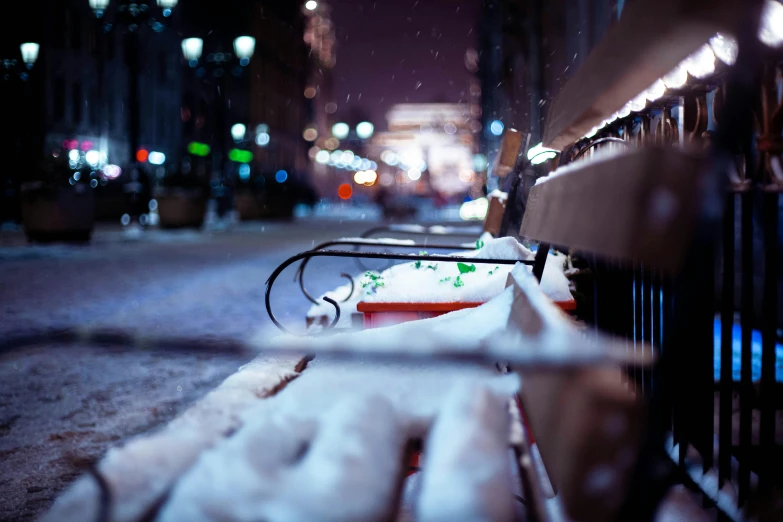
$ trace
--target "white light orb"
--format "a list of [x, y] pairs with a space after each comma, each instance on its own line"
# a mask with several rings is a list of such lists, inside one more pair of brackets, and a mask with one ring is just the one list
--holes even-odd
[[679, 64], [671, 71], [662, 78], [662, 80], [666, 87], [670, 89], [676, 89], [684, 86], [687, 81], [688, 73], [684, 60], [683, 62]]
[[37, 61], [40, 49], [40, 44], [33, 42], [28, 42], [20, 45], [20, 50], [24, 63], [31, 66]]
[[684, 64], [688, 73], [695, 78], [699, 79], [703, 79], [714, 73], [715, 69], [715, 55], [710, 46], [706, 44], [687, 58], [685, 59]]
[[166, 162], [166, 157], [164, 153], [156, 151], [150, 151], [148, 158], [148, 162], [154, 165], [161, 165]]
[[761, 23], [759, 31], [759, 39], [766, 45], [775, 48], [780, 47], [783, 43], [783, 4], [777, 1], [771, 0], [766, 0], [763, 7]]
[[345, 123], [339, 122], [334, 124], [332, 128], [332, 132], [333, 136], [339, 139], [345, 139], [348, 135], [350, 131], [350, 127]]
[[709, 43], [716, 57], [722, 62], [728, 65], [733, 65], [736, 61], [738, 53], [738, 45], [736, 40], [729, 36], [718, 33], [718, 34], [710, 39]]
[[644, 96], [648, 101], [653, 102], [659, 99], [664, 95], [666, 90], [666, 86], [663, 81], [660, 79], [653, 83], [648, 89], [644, 91]]
[[250, 36], [239, 36], [234, 41], [234, 48], [236, 56], [241, 60], [249, 60], [254, 54], [256, 42], [255, 38]]
[[[96, 150], [90, 150], [85, 153], [85, 159], [88, 164], [93, 167], [97, 166], [100, 161], [101, 157], [100, 153]], [[70, 152], [75, 152], [74, 150]]]
[[357, 136], [361, 139], [368, 139], [373, 135], [374, 131], [374, 125], [369, 122], [365, 121], [357, 124], [356, 130]]
[[182, 41], [181, 46], [184, 58], [190, 62], [198, 61], [203, 53], [203, 40], [200, 38], [187, 38]]
[[246, 126], [241, 123], [237, 123], [231, 126], [230, 132], [233, 140], [237, 143], [241, 142], [244, 138], [246, 133]]

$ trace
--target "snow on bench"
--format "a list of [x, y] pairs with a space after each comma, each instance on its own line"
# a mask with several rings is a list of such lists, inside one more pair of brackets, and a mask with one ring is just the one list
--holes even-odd
[[[353, 314], [359, 312], [401, 311], [401, 304], [410, 303], [409, 311], [415, 310], [418, 318], [433, 317], [445, 312], [475, 307], [490, 300], [502, 292], [513, 265], [473, 264], [469, 262], [470, 257], [515, 260], [531, 260], [535, 257], [532, 252], [514, 239], [507, 237], [487, 240], [478, 250], [454, 253], [453, 256], [467, 258], [464, 263], [413, 262], [396, 265], [382, 272], [365, 272], [355, 278], [357, 284], [352, 295], [345, 301], [351, 285], [344, 285], [323, 295], [339, 301], [342, 312], [339, 326], [351, 326]], [[575, 303], [569, 289], [569, 282], [564, 273], [566, 256], [554, 253], [549, 255], [541, 284], [544, 292], [564, 309], [574, 309]], [[312, 306], [307, 314], [309, 324], [325, 325], [330, 323], [334, 316], [334, 307], [325, 303]], [[436, 303], [445, 306], [432, 306]]]
[[[177, 485], [161, 513], [160, 520], [390, 520], [400, 508], [415, 513], [420, 520], [451, 520], [467, 515], [470, 519], [511, 520], [518, 509], [512, 496], [516, 491], [511, 462], [508, 401], [521, 387], [516, 374], [498, 375], [490, 361], [510, 360], [513, 366], [579, 364], [587, 353], [595, 364], [626, 356], [624, 348], [607, 340], [591, 341], [545, 296], [527, 268], [519, 264], [508, 278], [508, 288], [484, 305], [435, 318], [378, 329], [319, 337], [281, 336], [273, 340], [261, 335], [259, 344], [319, 354], [300, 378], [290, 384], [285, 391], [245, 412], [239, 432], [203, 454], [199, 461]], [[419, 439], [426, 441], [421, 486], [415, 498], [400, 498], [405, 472], [407, 443]], [[471, 364], [433, 363], [429, 359], [440, 354], [446, 361], [449, 349], [457, 355], [483, 353], [488, 356]], [[560, 445], [577, 467], [587, 457], [567, 444]], [[591, 433], [593, 448], [603, 436], [599, 428]], [[352, 352], [353, 360], [333, 359], [340, 352]], [[362, 357], [381, 353], [389, 354], [387, 361]], [[591, 412], [588, 394], [577, 405]], [[550, 430], [546, 435], [560, 440], [563, 430]], [[557, 400], [574, 397], [552, 389]], [[586, 415], [575, 415], [579, 422], [587, 421]], [[584, 428], [572, 422], [568, 428]], [[405, 359], [404, 354], [422, 356]], [[569, 378], [583, 374], [568, 372]]]

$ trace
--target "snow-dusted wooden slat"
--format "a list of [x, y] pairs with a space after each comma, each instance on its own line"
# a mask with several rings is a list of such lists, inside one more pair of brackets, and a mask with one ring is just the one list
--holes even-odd
[[578, 140], [671, 70], [718, 32], [732, 33], [751, 2], [747, 0], [639, 0], [627, 3], [620, 19], [596, 46], [582, 66], [562, 89], [552, 104], [543, 138], [543, 146], [561, 150]]
[[513, 169], [517, 162], [520, 153], [525, 151], [519, 151], [522, 144], [522, 135], [518, 130], [511, 128], [506, 131], [503, 137], [499, 151], [496, 157], [495, 164], [493, 169], [495, 174], [500, 177], [504, 177], [513, 171]]
[[[529, 368], [523, 365], [510, 365], [521, 376], [521, 397], [526, 417], [550, 480], [557, 488], [561, 500], [571, 519], [579, 521], [604, 521], [613, 520], [626, 492], [626, 485], [636, 459], [644, 416], [643, 404], [635, 398], [621, 379], [620, 367], [609, 362], [604, 365]], [[520, 272], [513, 272], [508, 281], [514, 293], [509, 332], [518, 332], [520, 339], [527, 337], [539, 338], [545, 345], [547, 337], [554, 343], [565, 338], [576, 340], [572, 322], [547, 300], [533, 280]], [[566, 360], [569, 356], [567, 350], [563, 355]]]
[[489, 233], [496, 237], [499, 235], [502, 226], [502, 222], [507, 200], [507, 195], [500, 193], [492, 193], [488, 196], [489, 206], [484, 223], [484, 231]]
[[523, 237], [602, 256], [648, 262], [661, 269], [676, 270], [691, 236], [702, 195], [700, 184], [703, 165], [699, 157], [676, 149], [655, 147], [637, 149], [610, 158], [576, 164], [565, 173], [553, 176], [531, 190], [520, 233]]

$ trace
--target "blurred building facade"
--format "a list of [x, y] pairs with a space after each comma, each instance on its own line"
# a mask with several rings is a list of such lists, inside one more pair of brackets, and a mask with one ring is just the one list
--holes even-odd
[[[44, 35], [39, 67], [45, 79], [44, 102], [44, 154], [50, 154], [77, 146], [82, 150], [99, 150], [108, 163], [124, 165], [131, 161], [129, 145], [128, 97], [130, 77], [123, 27], [104, 32], [103, 26], [112, 16], [111, 6], [105, 20], [96, 20], [88, 2], [77, 0], [56, 0], [43, 13]], [[139, 108], [140, 114], [139, 145], [148, 150], [160, 151], [173, 161], [179, 154], [181, 141], [180, 104], [182, 93], [182, 64], [176, 32], [180, 19], [176, 10], [172, 17], [173, 29], [159, 32], [146, 28], [139, 33]]]
[[470, 104], [430, 103], [426, 104], [400, 104], [393, 106], [387, 115], [387, 131], [377, 133], [372, 141], [370, 157], [379, 158], [379, 185], [392, 188], [400, 192], [428, 195], [435, 193], [448, 197], [469, 192], [478, 178], [474, 168], [474, 155], [477, 151], [474, 137], [478, 128], [472, 116], [477, 110]]
[[593, 47], [619, 15], [624, 4], [623, 0], [495, 0], [491, 2], [483, 2], [479, 27], [479, 66], [478, 73], [482, 96], [482, 125], [481, 150], [487, 152], [491, 166], [500, 143], [504, 129], [514, 128], [530, 136], [530, 146], [540, 143], [549, 107], [561, 88], [581, 65]]
[[333, 177], [329, 166], [315, 161], [316, 154], [321, 150], [334, 151], [340, 145], [337, 139], [330, 135], [337, 109], [334, 90], [333, 68], [337, 61], [336, 29], [331, 17], [331, 7], [327, 2], [322, 1], [310, 5], [313, 9], [305, 8], [306, 23], [304, 40], [308, 47], [308, 69], [307, 84], [304, 94], [309, 101], [308, 114], [310, 122], [307, 127], [314, 130], [306, 138], [315, 138], [310, 143], [309, 153], [312, 184], [319, 195], [324, 196], [334, 195], [339, 184]]
[[308, 49], [304, 40], [305, 28], [304, 8], [301, 2], [278, 2], [266, 1], [254, 3], [252, 10], [252, 34], [256, 39], [256, 52], [250, 64], [250, 96], [249, 112], [256, 145], [254, 154], [258, 167], [274, 175], [281, 170], [286, 171], [286, 180], [281, 183], [282, 175], [273, 180], [279, 184], [305, 180], [308, 163], [307, 153], [308, 145], [302, 134], [310, 121], [309, 112], [309, 101], [305, 96], [308, 74]]

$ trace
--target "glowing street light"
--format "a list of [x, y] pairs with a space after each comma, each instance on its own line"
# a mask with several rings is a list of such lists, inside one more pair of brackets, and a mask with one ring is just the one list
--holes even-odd
[[232, 126], [230, 131], [233, 140], [237, 143], [241, 142], [244, 138], [246, 133], [246, 126], [241, 123], [237, 123]]
[[316, 162], [320, 164], [326, 164], [330, 161], [330, 157], [331, 157], [329, 152], [325, 150], [320, 150], [316, 155]]
[[101, 18], [104, 12], [108, 6], [111, 0], [89, 0], [89, 5], [93, 10], [97, 18]]
[[310, 0], [305, 3], [305, 8], [310, 11], [314, 11], [318, 6], [318, 3], [314, 0]]
[[759, 39], [766, 45], [775, 48], [780, 47], [783, 43], [783, 4], [773, 0], [766, 0], [762, 14], [761, 25], [759, 31]]
[[23, 62], [30, 68], [31, 68], [37, 60], [39, 54], [40, 48], [40, 44], [33, 42], [28, 42], [20, 45], [20, 51], [22, 55]]
[[254, 54], [256, 42], [255, 38], [248, 36], [239, 36], [234, 41], [234, 48], [236, 56], [240, 59], [240, 65], [245, 66], [249, 64], [250, 59]]
[[149, 163], [156, 165], [161, 165], [166, 162], [166, 157], [164, 153], [155, 151], [150, 151], [148, 158]]
[[334, 124], [332, 128], [332, 135], [338, 139], [345, 139], [348, 135], [350, 131], [350, 127], [345, 123], [339, 122]]
[[356, 128], [357, 136], [361, 139], [369, 139], [373, 135], [374, 131], [374, 125], [369, 122], [365, 121], [358, 124]]
[[181, 44], [183, 55], [190, 64], [191, 66], [195, 66], [202, 55], [203, 51], [203, 40], [200, 38], [187, 38], [182, 40]]

